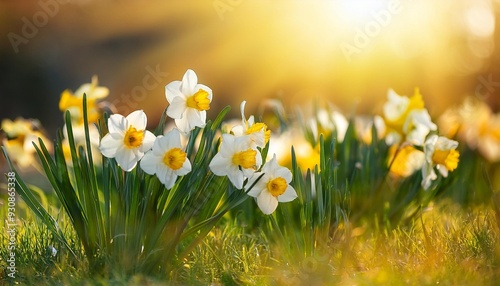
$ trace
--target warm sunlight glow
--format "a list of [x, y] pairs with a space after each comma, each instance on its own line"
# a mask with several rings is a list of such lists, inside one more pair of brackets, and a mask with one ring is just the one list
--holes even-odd
[[388, 0], [363, 0], [359, 1], [347, 0], [332, 0], [331, 4], [338, 8], [345, 18], [353, 23], [357, 23], [368, 20], [374, 15], [376, 11], [386, 8]]

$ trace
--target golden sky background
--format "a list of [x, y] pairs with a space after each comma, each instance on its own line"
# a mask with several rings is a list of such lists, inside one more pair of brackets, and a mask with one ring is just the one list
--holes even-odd
[[370, 0], [276, 1], [226, 0], [204, 1], [143, 1], [42, 0], [38, 1], [1, 1], [0, 6], [0, 33], [4, 36], [0, 46], [0, 75], [1, 117], [39, 117], [50, 129], [62, 123], [62, 116], [58, 115], [57, 104], [61, 92], [67, 88], [74, 90], [97, 73], [100, 83], [112, 90], [108, 100], [116, 105], [120, 113], [127, 114], [136, 109], [144, 109], [154, 123], [167, 105], [163, 86], [174, 80], [180, 80], [186, 69], [191, 68], [198, 74], [199, 82], [213, 88], [214, 100], [207, 117], [214, 118], [224, 105], [233, 105], [233, 116], [238, 116], [240, 100], [247, 100], [247, 115], [265, 98], [281, 98], [289, 109], [310, 104], [313, 99], [329, 100], [347, 114], [358, 113], [380, 113], [388, 87], [401, 94], [411, 95], [415, 87], [419, 87], [432, 116], [436, 117], [448, 106], [459, 103], [465, 96], [475, 96], [485, 99], [495, 110], [499, 109], [500, 76], [498, 46], [500, 42], [498, 17], [500, 1], [494, 0]]

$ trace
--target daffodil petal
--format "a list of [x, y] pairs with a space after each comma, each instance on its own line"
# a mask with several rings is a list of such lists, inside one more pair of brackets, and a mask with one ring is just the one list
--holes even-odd
[[177, 148], [181, 148], [181, 143], [179, 130], [174, 128], [167, 133], [164, 138], [160, 143], [162, 143], [160, 145], [163, 150], [166, 150], [177, 147]]
[[192, 70], [188, 69], [184, 75], [180, 87], [181, 92], [185, 95], [189, 96], [194, 94], [197, 90], [195, 90], [198, 81], [196, 73]]
[[114, 157], [118, 150], [123, 144], [123, 142], [112, 137], [111, 134], [106, 134], [102, 139], [100, 145], [100, 150], [101, 152], [105, 157], [112, 158]]
[[179, 119], [183, 117], [186, 109], [186, 101], [184, 97], [182, 96], [178, 96], [173, 99], [167, 109], [166, 114], [170, 117], [174, 119]]
[[226, 158], [222, 157], [220, 153], [217, 153], [213, 158], [210, 163], [209, 166], [210, 169], [215, 175], [220, 176], [225, 176], [227, 171], [227, 168], [230, 163], [228, 158]]
[[175, 122], [178, 129], [184, 133], [188, 133], [192, 130], [190, 127], [190, 125], [187, 118], [185, 116], [179, 119], [175, 119]]
[[294, 188], [292, 186], [288, 185], [285, 191], [282, 195], [278, 196], [277, 198], [279, 202], [289, 202], [294, 200], [298, 197], [296, 192]]
[[156, 168], [159, 162], [159, 159], [151, 152], [147, 152], [141, 160], [140, 162], [140, 166], [147, 174], [154, 175], [156, 172]]
[[127, 120], [129, 125], [126, 127], [132, 126], [138, 130], [142, 130], [146, 129], [147, 123], [147, 117], [143, 110], [136, 110], [128, 115], [125, 120]]
[[147, 130], [145, 130], [144, 138], [143, 139], [142, 144], [139, 148], [139, 149], [141, 152], [145, 152], [151, 149], [153, 146], [156, 139], [155, 135], [151, 132]]
[[191, 164], [188, 158], [187, 160], [187, 157], [183, 164], [181, 168], [175, 171], [175, 172], [178, 176], [182, 176], [188, 174], [191, 170]]
[[185, 115], [190, 125], [190, 130], [194, 129], [194, 127], [203, 127], [206, 123], [206, 111], [199, 111], [195, 109], [189, 108], [185, 111]]
[[182, 81], [173, 81], [165, 86], [165, 94], [167, 101], [168, 101], [170, 105], [174, 98], [179, 97], [179, 96], [184, 97], [180, 90], [181, 82]]
[[165, 187], [168, 189], [170, 189], [174, 186], [178, 176], [173, 172], [170, 170], [168, 170], [163, 179]]
[[109, 117], [108, 122], [108, 127], [109, 133], [115, 133], [123, 135], [128, 128], [128, 124], [126, 118], [119, 114], [114, 114]]
[[257, 203], [259, 207], [263, 213], [268, 215], [273, 213], [276, 209], [278, 205], [278, 200], [268, 192], [263, 190], [257, 198]]
[[233, 185], [238, 189], [242, 189], [243, 187], [244, 177], [243, 172], [233, 166], [230, 166], [228, 169], [227, 176]]
[[130, 150], [125, 147], [122, 147], [117, 150], [115, 158], [117, 162], [124, 171], [128, 172], [132, 170], [136, 165], [138, 161], [136, 155], [132, 150]]
[[[255, 172], [249, 179], [249, 180], [246, 186], [250, 188], [253, 184], [254, 185], [251, 189], [247, 191], [247, 195], [254, 197], [257, 197], [260, 193], [266, 186], [267, 182], [269, 179], [268, 175], [262, 172]], [[262, 175], [263, 175], [258, 181], [256, 180]]]

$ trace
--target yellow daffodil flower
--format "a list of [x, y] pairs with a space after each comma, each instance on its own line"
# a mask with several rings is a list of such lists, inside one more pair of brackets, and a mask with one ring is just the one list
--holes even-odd
[[70, 111], [72, 122], [78, 124], [83, 124], [83, 95], [86, 94], [87, 102], [87, 114], [89, 123], [96, 122], [100, 116], [100, 112], [97, 106], [97, 101], [107, 97], [109, 93], [109, 89], [98, 85], [98, 77], [93, 75], [91, 83], [86, 83], [81, 86], [73, 93], [68, 89], [63, 91], [59, 103], [59, 109], [63, 112]]

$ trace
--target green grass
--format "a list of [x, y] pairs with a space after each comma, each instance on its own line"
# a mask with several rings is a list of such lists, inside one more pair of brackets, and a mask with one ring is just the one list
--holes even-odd
[[[486, 207], [462, 208], [449, 201], [442, 201], [430, 207], [423, 213], [422, 218], [408, 225], [391, 230], [362, 226], [354, 228], [342, 226], [330, 243], [329, 248], [320, 254], [288, 261], [283, 259], [284, 246], [270, 241], [264, 233], [255, 229], [249, 229], [237, 219], [226, 217], [212, 230], [184, 261], [182, 266], [172, 271], [169, 278], [138, 274], [126, 276], [111, 272], [106, 276], [89, 276], [85, 259], [76, 260], [60, 245], [43, 224], [33, 218], [24, 221], [18, 226], [17, 249], [16, 255], [19, 272], [16, 276], [18, 284], [56, 285], [163, 285], [167, 279], [171, 284], [190, 285], [321, 285], [329, 284], [352, 285], [491, 285], [500, 278], [500, 234], [493, 211]], [[0, 252], [2, 268], [5, 264], [7, 235], [2, 232]], [[62, 230], [67, 238], [76, 238], [71, 229], [63, 226]], [[51, 245], [59, 250], [55, 257], [50, 250]], [[11, 281], [4, 271], [2, 277], [3, 282]], [[68, 243], [75, 243], [75, 248], [78, 243], [70, 239]]]

